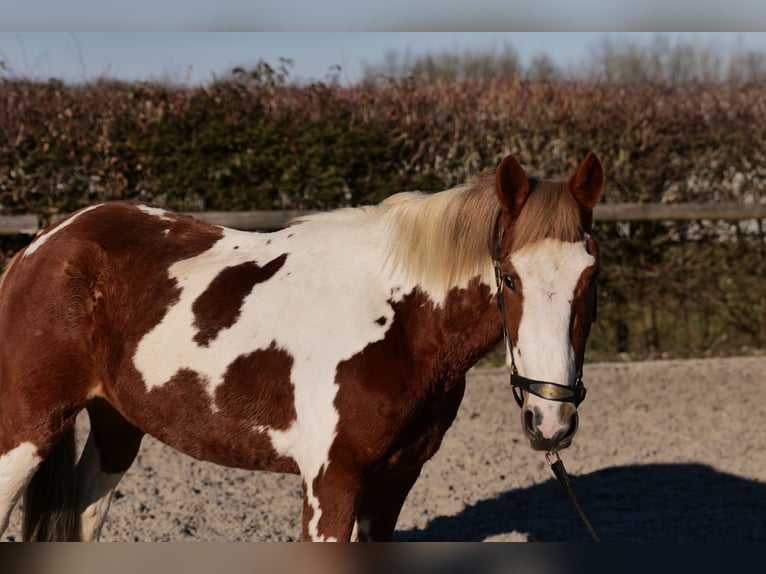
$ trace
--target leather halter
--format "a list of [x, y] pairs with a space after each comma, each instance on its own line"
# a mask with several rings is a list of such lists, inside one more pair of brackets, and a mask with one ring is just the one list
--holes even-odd
[[513, 347], [507, 324], [503, 294], [503, 287], [506, 281], [509, 286], [513, 285], [513, 278], [510, 274], [503, 270], [499, 258], [500, 247], [504, 233], [504, 228], [500, 227], [497, 240], [494, 249], [493, 260], [497, 289], [497, 300], [502, 320], [504, 340], [511, 359], [511, 367], [510, 382], [514, 397], [519, 406], [523, 407], [523, 397], [521, 392], [525, 391], [544, 399], [562, 402], [573, 402], [576, 407], [585, 399], [586, 389], [582, 380], [582, 369], [578, 373], [575, 381], [572, 386], [532, 379], [519, 375], [515, 362]]

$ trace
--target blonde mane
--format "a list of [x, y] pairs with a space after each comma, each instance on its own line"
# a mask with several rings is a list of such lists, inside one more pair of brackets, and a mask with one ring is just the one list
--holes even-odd
[[421, 283], [427, 290], [445, 293], [457, 285], [465, 284], [470, 278], [491, 272], [491, 253], [495, 224], [501, 208], [496, 198], [493, 175], [484, 176], [474, 185], [465, 185], [430, 195], [417, 192], [402, 193], [391, 196], [379, 205], [388, 210], [389, 220], [387, 232], [386, 262], [390, 267], [403, 273], [408, 280]]
[[[496, 195], [494, 174], [481, 176], [476, 184], [460, 186], [437, 193], [403, 192], [392, 195], [377, 205], [343, 209], [297, 218], [291, 225], [312, 221], [338, 222], [345, 219], [356, 220], [360, 217], [380, 218], [385, 224], [381, 245], [385, 266], [390, 272], [402, 276], [407, 283], [420, 285], [429, 292], [444, 295], [453, 287], [466, 285], [470, 279], [479, 276], [491, 281], [495, 226], [501, 211], [501, 206]], [[549, 237], [569, 242], [581, 240], [583, 232], [579, 206], [564, 182], [530, 179], [530, 193], [512, 229], [512, 252]]]

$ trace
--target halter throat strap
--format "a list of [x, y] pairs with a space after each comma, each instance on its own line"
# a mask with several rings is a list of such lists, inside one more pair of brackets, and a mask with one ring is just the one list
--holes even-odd
[[511, 361], [510, 383], [514, 397], [519, 406], [523, 406], [522, 390], [546, 400], [565, 402], [573, 402], [576, 407], [584, 400], [587, 392], [582, 379], [582, 369], [578, 373], [574, 385], [570, 386], [546, 381], [541, 381], [524, 377], [519, 374], [515, 362], [513, 347], [513, 342], [510, 336], [506, 317], [503, 293], [505, 277], [510, 275], [502, 269], [499, 255], [504, 233], [504, 228], [500, 226], [498, 221], [499, 230], [493, 252], [493, 264], [497, 290], [496, 297], [502, 321], [504, 342]]

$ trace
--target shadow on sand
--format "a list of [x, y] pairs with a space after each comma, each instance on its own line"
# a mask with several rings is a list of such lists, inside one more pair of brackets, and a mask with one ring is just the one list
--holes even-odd
[[[693, 464], [655, 464], [604, 469], [588, 475], [572, 476], [572, 483], [590, 519], [604, 542], [715, 542], [728, 541], [745, 542], [766, 541], [766, 484], [719, 472], [705, 465]], [[515, 531], [529, 533], [531, 539], [549, 542], [590, 542], [591, 538], [571, 502], [554, 478], [543, 483], [520, 490], [510, 491], [491, 499], [483, 500], [455, 515], [434, 518], [423, 530], [417, 529], [398, 531], [393, 540], [405, 541], [480, 541], [492, 536]]]

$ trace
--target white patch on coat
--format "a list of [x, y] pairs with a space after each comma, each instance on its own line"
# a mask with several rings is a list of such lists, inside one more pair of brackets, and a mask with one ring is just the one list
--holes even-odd
[[76, 212], [58, 226], [50, 230], [43, 231], [27, 248], [23, 256], [25, 258], [30, 256], [47, 242], [52, 237], [76, 221], [80, 217], [86, 213], [104, 205], [104, 204], [93, 205]]
[[149, 215], [157, 218], [162, 221], [172, 221], [172, 218], [168, 216], [168, 211], [162, 208], [142, 204], [137, 206], [137, 209]]
[[[576, 376], [575, 358], [570, 337], [570, 322], [574, 292], [584, 270], [595, 263], [595, 258], [589, 254], [582, 242], [566, 242], [550, 239], [546, 239], [511, 254], [511, 261], [519, 277], [523, 295], [523, 309], [517, 339], [514, 343], [514, 356], [520, 375], [534, 379], [572, 386]], [[557, 414], [561, 403], [530, 395], [526, 401], [529, 408], [538, 407], [543, 415], [543, 422], [540, 429], [545, 437], [551, 436], [562, 427]]]
[[7, 529], [12, 510], [29, 481], [42, 461], [38, 454], [37, 446], [29, 442], [24, 442], [8, 452], [0, 456], [0, 535]]

